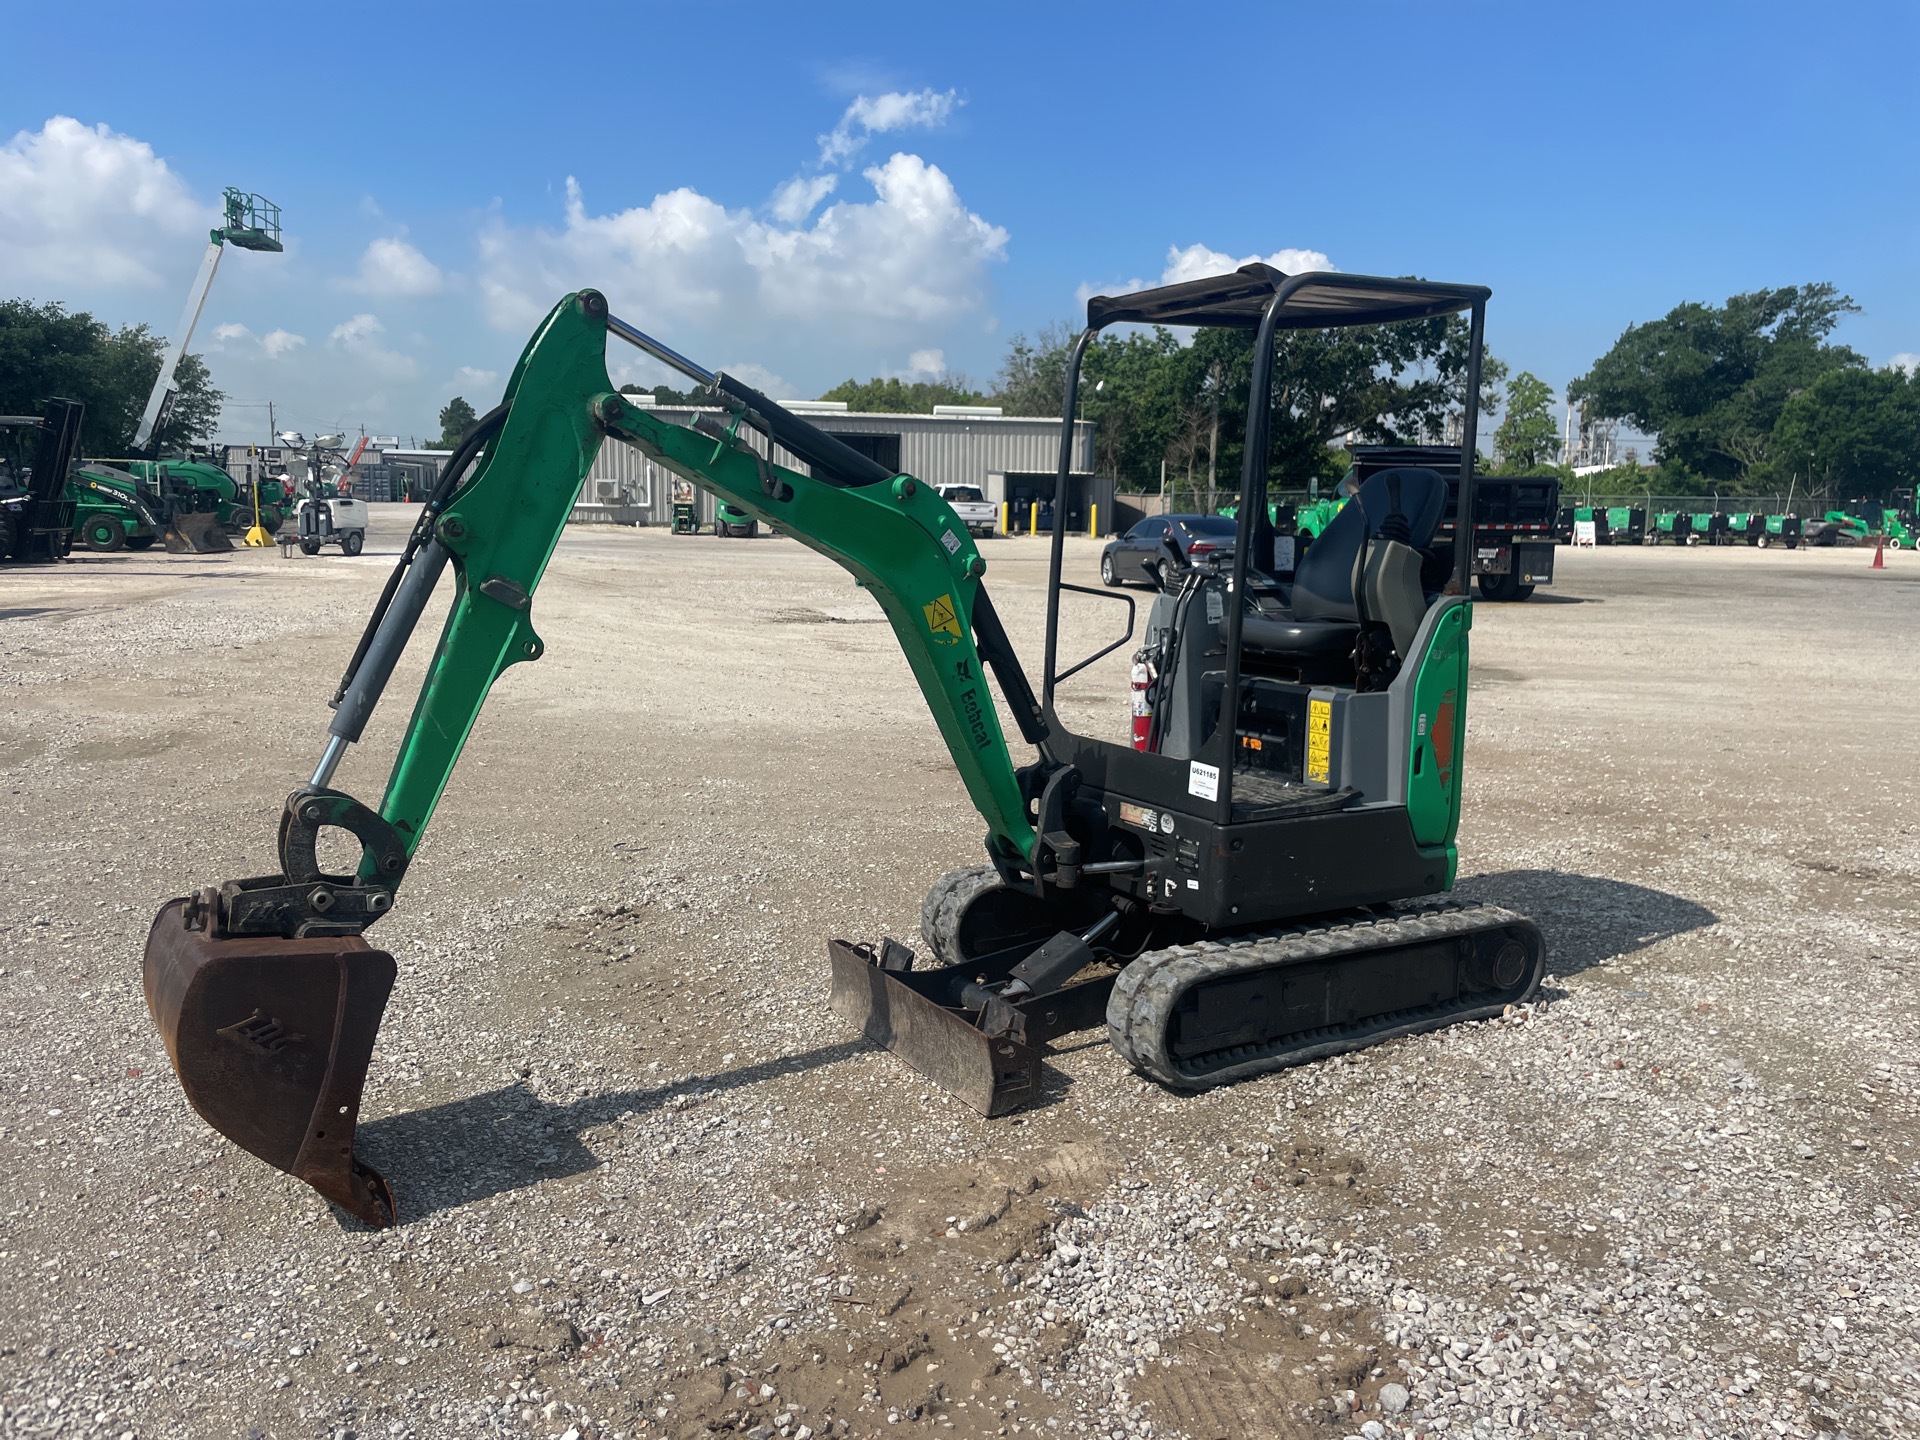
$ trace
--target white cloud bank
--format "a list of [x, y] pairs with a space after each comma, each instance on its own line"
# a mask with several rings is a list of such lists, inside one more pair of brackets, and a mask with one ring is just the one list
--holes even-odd
[[1227, 273], [1252, 263], [1264, 263], [1288, 274], [1335, 269], [1325, 253], [1312, 249], [1285, 248], [1264, 256], [1256, 254], [1237, 258], [1197, 243], [1184, 247], [1170, 246], [1159, 284], [1170, 284]]
[[403, 298], [429, 296], [439, 293], [445, 286], [445, 275], [420, 251], [400, 237], [384, 237], [372, 241], [363, 254], [356, 274], [344, 283], [347, 289], [378, 297]]
[[246, 325], [238, 323], [224, 323], [215, 328], [212, 350], [244, 353], [255, 352], [270, 360], [278, 360], [307, 345], [306, 337], [279, 327], [257, 337]]
[[181, 270], [182, 256], [194, 255], [192, 238], [204, 235], [219, 219], [214, 207], [196, 200], [187, 186], [147, 144], [116, 132], [104, 124], [89, 126], [68, 116], [54, 116], [37, 131], [19, 131], [0, 151], [0, 274], [15, 294], [43, 287], [184, 287], [188, 274]]
[[669, 343], [687, 333], [721, 353], [744, 345], [783, 346], [797, 356], [829, 330], [837, 347], [918, 346], [934, 331], [983, 310], [991, 297], [987, 266], [1005, 257], [1008, 233], [967, 208], [945, 171], [915, 155], [900, 153], [863, 171], [872, 199], [839, 199], [808, 223], [761, 218], [685, 187], [657, 195], [648, 204], [604, 214], [590, 213], [578, 182], [569, 177], [563, 229], [519, 228], [497, 222], [480, 236], [479, 286], [489, 321], [507, 331], [527, 331], [565, 291], [592, 284], [606, 292], [616, 313], [644, 328], [659, 325]]
[[1892, 356], [1889, 362], [1890, 368], [1900, 370], [1911, 376], [1920, 375], [1920, 353], [1910, 352], [1901, 352]]
[[1118, 296], [1161, 285], [1166, 285], [1228, 273], [1252, 263], [1265, 263], [1288, 274], [1337, 269], [1323, 251], [1300, 248], [1283, 248], [1265, 256], [1257, 254], [1237, 257], [1196, 242], [1186, 247], [1170, 244], [1160, 278], [1150, 281], [1137, 276], [1126, 281], [1101, 285], [1083, 281], [1076, 291], [1077, 302], [1082, 305], [1094, 295]]
[[384, 339], [385, 327], [378, 317], [370, 313], [359, 313], [330, 331], [329, 346], [350, 355], [375, 376], [388, 379], [411, 379], [418, 371], [418, 364], [412, 357], [388, 347]]

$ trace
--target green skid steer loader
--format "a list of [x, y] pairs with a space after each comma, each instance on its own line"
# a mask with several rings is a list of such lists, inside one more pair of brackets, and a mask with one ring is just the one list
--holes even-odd
[[[1402, 466], [1369, 476], [1283, 581], [1268, 499], [1269, 406], [1250, 405], [1234, 549], [1178, 570], [1150, 617], [1140, 658], [1154, 712], [1133, 746], [1073, 732], [1055, 704], [1064, 686], [1137, 638], [1133, 599], [1064, 581], [1064, 529], [1054, 530], [1039, 686], [1031, 684], [981, 580], [988, 565], [948, 502], [913, 476], [893, 473], [729, 375], [709, 372], [612, 315], [597, 291], [564, 297], [529, 342], [498, 405], [451, 457], [339, 683], [325, 753], [279, 814], [276, 873], [210, 884], [159, 909], [144, 952], [147, 1000], [190, 1102], [217, 1130], [371, 1225], [392, 1224], [399, 1211], [387, 1181], [353, 1155], [366, 1071], [397, 965], [364, 936], [391, 909], [490, 687], [507, 667], [541, 658], [532, 599], [585, 476], [606, 440], [622, 443], [845, 567], [880, 603], [985, 829], [986, 863], [936, 880], [923, 903], [922, 946], [829, 942], [830, 1006], [853, 1026], [989, 1116], [1037, 1097], [1050, 1039], [1103, 1024], [1125, 1061], [1167, 1087], [1198, 1090], [1469, 1018], [1493, 1016], [1533, 993], [1544, 964], [1540, 932], [1518, 913], [1439, 898], [1454, 882], [1467, 724], [1470, 546], [1447, 567], [1430, 565], [1451, 486], [1432, 469]], [[1109, 324], [1232, 327], [1256, 336], [1249, 394], [1268, 395], [1279, 332], [1470, 316], [1457, 522], [1470, 515], [1486, 288], [1332, 273], [1289, 275], [1255, 263], [1232, 273], [1090, 302], [1065, 375], [1063, 416], [1072, 421], [1086, 347]], [[378, 806], [333, 788], [336, 766], [363, 730], [436, 586], [451, 568], [454, 598]], [[607, 372], [609, 335], [694, 379], [730, 417], [678, 425], [619, 395]], [[1093, 656], [1060, 655], [1060, 599], [1069, 589], [1125, 607], [1125, 632]], [[323, 870], [317, 840], [328, 828], [349, 833], [360, 857], [350, 874]], [[1053, 512], [1069, 513], [1072, 423], [1064, 425]], [[1017, 763], [987, 686], [995, 682], [1029, 754]], [[805, 466], [771, 464], [748, 431]]]

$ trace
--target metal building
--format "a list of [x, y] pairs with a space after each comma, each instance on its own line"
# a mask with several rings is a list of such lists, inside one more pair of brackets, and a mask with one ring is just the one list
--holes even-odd
[[[1061, 420], [1003, 415], [997, 407], [939, 406], [930, 415], [850, 411], [841, 402], [781, 401], [785, 407], [889, 469], [913, 475], [928, 484], [976, 486], [989, 501], [1021, 504], [1051, 495], [1060, 444]], [[667, 525], [671, 520], [673, 476], [624, 443], [605, 443], [585, 483], [573, 516], [574, 520]], [[1096, 503], [1103, 518], [1111, 509], [1113, 482], [1092, 476], [1094, 429], [1092, 422], [1078, 421], [1075, 426], [1068, 523], [1082, 526]], [[660, 406], [655, 413], [685, 425], [700, 411]], [[713, 497], [702, 490], [698, 496], [702, 523], [712, 522]], [[778, 447], [773, 460], [804, 472], [807, 467]], [[743, 431], [764, 451], [764, 442], [759, 435]], [[626, 397], [644, 405], [647, 397]]]

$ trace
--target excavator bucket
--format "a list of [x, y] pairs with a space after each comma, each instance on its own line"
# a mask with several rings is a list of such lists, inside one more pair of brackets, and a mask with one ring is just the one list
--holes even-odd
[[354, 1158], [353, 1141], [374, 1038], [396, 975], [395, 960], [355, 935], [300, 939], [212, 934], [205, 917], [219, 914], [211, 897], [169, 900], [154, 920], [142, 965], [147, 1002], [190, 1104], [214, 1129], [257, 1157], [313, 1186], [322, 1196], [376, 1229], [395, 1223], [393, 1194], [383, 1176]]
[[211, 553], [233, 550], [233, 545], [214, 511], [175, 512], [164, 534], [165, 549], [170, 553]]

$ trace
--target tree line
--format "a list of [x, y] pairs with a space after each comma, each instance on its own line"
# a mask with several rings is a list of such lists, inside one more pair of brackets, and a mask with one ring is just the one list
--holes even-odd
[[[1567, 391], [1588, 418], [1620, 420], [1657, 437], [1650, 470], [1631, 463], [1593, 481], [1598, 488], [1668, 494], [1785, 491], [1890, 499], [1920, 482], [1920, 374], [1870, 367], [1860, 353], [1830, 340], [1837, 323], [1860, 307], [1830, 284], [1817, 283], [1735, 295], [1719, 306], [1688, 301], [1657, 320], [1632, 325]], [[1344, 473], [1346, 440], [1392, 443], [1446, 438], [1457, 427], [1465, 383], [1466, 323], [1458, 316], [1397, 325], [1280, 333], [1273, 371], [1269, 469], [1289, 489]], [[1197, 497], [1237, 488], [1252, 362], [1251, 332], [1201, 329], [1189, 341], [1159, 327], [1102, 334], [1090, 347], [1082, 369], [1080, 417], [1096, 423], [1096, 468], [1130, 489], [1154, 489], [1164, 463], [1177, 488]], [[981, 388], [959, 373], [924, 382], [848, 379], [821, 396], [863, 410], [925, 413], [934, 404], [999, 404], [1013, 415], [1060, 416], [1074, 330], [1059, 324], [1013, 337], [992, 385]], [[1514, 375], [1490, 352], [1483, 365], [1482, 411], [1499, 407], [1488, 470], [1501, 474], [1557, 473], [1569, 483], [1553, 387], [1528, 371]]]
[[[63, 304], [14, 299], [0, 302], [0, 415], [40, 415], [51, 397], [80, 401], [86, 406], [82, 432], [83, 453], [107, 459], [127, 455], [164, 357], [166, 341], [143, 324], [113, 329], [85, 311], [69, 312]], [[156, 438], [162, 452], [213, 439], [225, 396], [211, 384], [209, 371], [199, 355], [185, 355], [175, 371], [176, 400]]]

